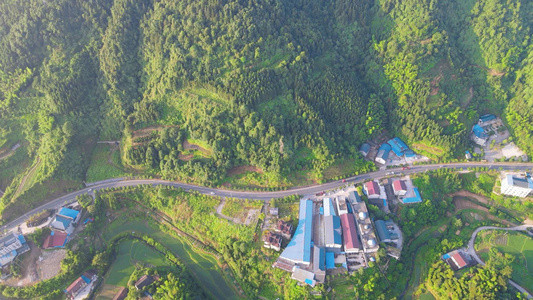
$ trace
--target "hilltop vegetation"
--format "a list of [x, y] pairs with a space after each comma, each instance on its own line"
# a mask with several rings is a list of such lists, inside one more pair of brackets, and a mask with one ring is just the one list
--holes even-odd
[[[437, 1], [431, 0], [318, 1], [252, 0], [159, 1], [147, 0], [32, 1], [6, 0], [0, 6], [0, 151], [24, 141], [23, 155], [0, 162], [1, 170], [14, 170], [14, 164], [25, 164], [31, 176], [2, 174], [4, 195], [0, 206], [2, 210], [37, 186], [55, 180], [68, 180], [68, 187], [86, 180], [95, 140], [122, 140], [122, 163], [136, 172], [207, 184], [221, 184], [231, 168], [252, 165], [263, 171], [255, 180], [269, 187], [290, 185], [296, 171], [315, 181], [324, 181], [328, 167], [346, 160], [354, 163], [358, 171], [369, 170], [356, 151], [362, 142], [383, 130], [401, 137], [415, 150], [434, 158], [452, 158], [468, 147], [468, 133], [479, 114], [489, 112], [502, 115], [514, 133], [514, 140], [531, 155], [533, 151], [533, 119], [531, 22], [532, 2], [522, 0]], [[134, 131], [152, 125], [169, 126], [152, 135], [135, 138]], [[184, 149], [185, 141], [195, 141], [205, 151]], [[105, 177], [91, 172], [90, 178]]]

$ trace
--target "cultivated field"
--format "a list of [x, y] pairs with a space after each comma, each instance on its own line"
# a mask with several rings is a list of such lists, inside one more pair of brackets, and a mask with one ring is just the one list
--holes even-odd
[[477, 236], [479, 237], [475, 241], [480, 243], [476, 250], [480, 252], [480, 255], [483, 260], [488, 260], [488, 250], [491, 248], [497, 248], [500, 252], [512, 254], [515, 258], [515, 260], [512, 264], [513, 272], [511, 278], [523, 287], [528, 288], [531, 293], [533, 290], [533, 238], [521, 233], [516, 232], [498, 231], [492, 230]]
[[120, 233], [133, 231], [146, 234], [166, 247], [174, 253], [185, 264], [187, 268], [199, 281], [201, 286], [204, 286], [206, 291], [216, 295], [222, 299], [238, 299], [238, 297], [227, 281], [227, 279], [217, 261], [212, 255], [206, 254], [192, 246], [186, 241], [171, 235], [142, 220], [128, 219], [119, 219], [109, 224], [102, 236], [107, 240], [109, 240]]

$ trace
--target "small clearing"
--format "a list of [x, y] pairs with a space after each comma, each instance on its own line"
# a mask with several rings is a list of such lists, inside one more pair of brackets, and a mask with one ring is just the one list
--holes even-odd
[[438, 94], [439, 90], [439, 89], [438, 85], [443, 76], [441, 71], [441, 74], [433, 79], [430, 84], [431, 90], [430, 95], [433, 96]]
[[227, 173], [228, 176], [232, 176], [246, 173], [247, 172], [253, 172], [261, 174], [263, 173], [263, 170], [257, 167], [253, 166], [238, 166], [240, 167], [235, 167], [229, 170]]
[[194, 154], [187, 154], [179, 153], [178, 155], [178, 159], [184, 161], [190, 161], [194, 156]]
[[61, 261], [66, 257], [67, 250], [63, 249], [55, 249], [53, 250], [47, 250], [42, 252], [42, 256], [37, 260], [37, 271], [38, 269], [40, 279], [43, 280], [49, 279], [55, 277], [60, 272], [61, 268]]
[[132, 137], [135, 138], [150, 136], [153, 131], [159, 131], [165, 128], [168, 128], [177, 127], [179, 126], [171, 125], [152, 125], [154, 126], [149, 126], [132, 132]]
[[207, 150], [198, 145], [190, 143], [188, 139], [185, 139], [182, 144], [184, 149], [187, 150], [196, 150], [200, 151], [206, 155], [207, 156], [211, 155], [209, 154], [211, 153]]
[[459, 197], [454, 197], [453, 199], [453, 203], [455, 207], [455, 212], [457, 212], [464, 209], [475, 209], [486, 213], [487, 218], [494, 221], [503, 223], [504, 224], [510, 226], [514, 226], [514, 224], [506, 220], [501, 219], [491, 214], [487, 208], [463, 198]]
[[490, 69], [486, 67], [484, 67], [477, 65], [473, 65], [473, 66], [487, 71], [489, 75], [493, 76], [497, 76], [500, 77], [505, 75], [506, 73], [502, 71], [499, 71], [494, 69]]
[[489, 203], [488, 198], [483, 196], [472, 193], [468, 191], [463, 190], [459, 191], [458, 191], [450, 195], [452, 196], [456, 196], [469, 197], [474, 199], [482, 203], [487, 204]]
[[443, 152], [443, 150], [439, 148], [426, 145], [422, 143], [414, 143], [413, 146], [414, 149], [417, 150], [425, 151], [435, 155], [441, 155]]

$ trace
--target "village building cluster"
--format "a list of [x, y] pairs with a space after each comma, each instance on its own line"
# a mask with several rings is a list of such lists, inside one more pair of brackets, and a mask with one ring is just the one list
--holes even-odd
[[[314, 199], [301, 199], [299, 205], [299, 216], [298, 225], [293, 236], [273, 266], [292, 273], [291, 277], [303, 284], [313, 286], [325, 282], [326, 274], [342, 269], [352, 272], [368, 266], [369, 262], [374, 261], [381, 242], [390, 242], [398, 239], [398, 233], [391, 233], [387, 226], [391, 224], [388, 222], [384, 228], [377, 229], [375, 224], [370, 218], [366, 204], [355, 189], [350, 189], [331, 196], [325, 196]], [[265, 236], [271, 236], [270, 232]]]

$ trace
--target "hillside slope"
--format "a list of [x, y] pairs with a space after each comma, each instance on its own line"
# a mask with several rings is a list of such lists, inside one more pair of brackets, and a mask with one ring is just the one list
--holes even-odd
[[[0, 147], [8, 147], [22, 140], [28, 141], [27, 160], [41, 159], [33, 183], [57, 179], [78, 182], [84, 181], [94, 140], [123, 140], [123, 162], [138, 172], [207, 184], [221, 184], [231, 168], [251, 165], [262, 171], [260, 180], [267, 186], [291, 185], [298, 171], [311, 180], [321, 181], [327, 168], [345, 161], [354, 166], [349, 172], [364, 171], [371, 167], [362, 161], [357, 149], [366, 140], [384, 130], [401, 137], [414, 148], [429, 156], [452, 158], [469, 147], [468, 134], [478, 115], [489, 112], [502, 115], [511, 127], [518, 145], [533, 155], [532, 48], [530, 39], [532, 2], [520, 0], [439, 1], [429, 0], [320, 1], [160, 0], [83, 0], [30, 1], [8, 0], [0, 4]], [[134, 131], [151, 125], [168, 125], [165, 129], [143, 137], [136, 137]], [[2, 207], [10, 201], [18, 178], [12, 177], [14, 182], [3, 198]], [[191, 142], [206, 151], [184, 149]]]

